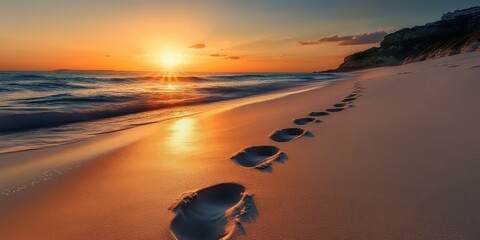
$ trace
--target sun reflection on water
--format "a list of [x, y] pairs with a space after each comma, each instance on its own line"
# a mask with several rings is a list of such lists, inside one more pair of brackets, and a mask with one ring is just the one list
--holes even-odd
[[177, 87], [175, 85], [169, 84], [166, 86], [167, 91], [168, 90], [173, 90]]

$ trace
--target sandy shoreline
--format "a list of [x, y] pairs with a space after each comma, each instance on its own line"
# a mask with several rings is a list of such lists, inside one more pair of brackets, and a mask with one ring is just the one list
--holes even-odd
[[[479, 239], [480, 193], [477, 188], [480, 153], [478, 146], [480, 139], [480, 113], [478, 106], [480, 53], [472, 53], [402, 66], [364, 71], [357, 77], [328, 87], [312, 90], [209, 114], [201, 114], [163, 122], [155, 125], [156, 129], [148, 128], [117, 137], [131, 139], [132, 143], [113, 148], [78, 169], [39, 189], [10, 200], [0, 216], [0, 239], [172, 239], [169, 227], [175, 216], [168, 208], [181, 194], [219, 184], [235, 182], [242, 186], [221, 187], [219, 191], [237, 195], [244, 190], [251, 194], [258, 214], [242, 223], [244, 235], [234, 234], [239, 239]], [[277, 147], [289, 157], [282, 162], [272, 162], [270, 171], [262, 171], [242, 166], [229, 158], [247, 147], [264, 145]], [[309, 117], [307, 113], [329, 109], [354, 91], [356, 83], [365, 88], [363, 95], [353, 102], [355, 106], [317, 118], [323, 122], [295, 126], [293, 119]], [[274, 142], [268, 137], [275, 131], [286, 128], [300, 128], [311, 133], [310, 137], [302, 136], [287, 142]], [[117, 144], [119, 140], [106, 139], [88, 145], [71, 154], [83, 154]], [[211, 198], [218, 192], [200, 191], [199, 195]], [[208, 202], [204, 205], [218, 207], [218, 202]], [[243, 201], [235, 198], [229, 204], [233, 205]], [[180, 222], [179, 227], [191, 223]]]

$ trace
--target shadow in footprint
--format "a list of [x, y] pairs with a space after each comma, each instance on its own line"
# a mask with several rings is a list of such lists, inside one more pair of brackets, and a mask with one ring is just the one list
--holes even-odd
[[323, 112], [312, 112], [307, 115], [314, 117], [325, 116], [329, 115], [329, 113], [327, 112], [321, 111]]
[[332, 112], [340, 112], [344, 110], [346, 108], [342, 107], [335, 107], [337, 108], [332, 108], [326, 109], [326, 111], [334, 113]]
[[355, 100], [358, 98], [353, 97], [349, 98], [346, 98], [341, 101], [345, 103], [356, 101]]
[[346, 106], [348, 104], [346, 103], [337, 103], [333, 105], [333, 107], [338, 108], [342, 108]]
[[253, 200], [253, 195], [246, 193], [244, 186], [236, 183], [222, 183], [195, 191], [182, 194], [168, 209], [176, 213], [176, 215], [170, 225], [171, 231], [175, 238], [180, 240], [203, 239], [229, 239], [235, 234], [246, 234], [242, 226], [242, 222], [248, 222], [254, 220], [258, 215], [258, 211]]
[[283, 162], [288, 159], [287, 155], [278, 148], [274, 146], [252, 146], [254, 147], [249, 147], [242, 150], [238, 152], [230, 158], [240, 165], [244, 167], [251, 168], [255, 168], [263, 171], [267, 171], [271, 172], [271, 165], [273, 161]]
[[313, 136], [312, 134], [300, 128], [284, 128], [286, 129], [277, 130], [272, 133], [269, 137], [274, 141], [279, 142], [288, 142], [296, 139], [302, 136], [306, 136], [308, 137]]
[[480, 65], [477, 65], [475, 66], [468, 68], [471, 69], [480, 68]]
[[323, 121], [319, 120], [318, 120], [314, 118], [310, 117], [306, 118], [300, 118], [293, 120], [293, 123], [297, 125], [306, 125], [312, 123], [319, 123]]

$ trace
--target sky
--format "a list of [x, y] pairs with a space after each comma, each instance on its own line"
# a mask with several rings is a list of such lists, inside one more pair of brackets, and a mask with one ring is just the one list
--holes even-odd
[[439, 20], [442, 14], [449, 11], [480, 5], [480, 0], [439, 0], [435, 1], [415, 0], [371, 0], [367, 1], [349, 0], [198, 0], [84, 0], [80, 1], [66, 0], [0, 0], [0, 70], [52, 70], [57, 69], [147, 71], [157, 71], [168, 67], [185, 72], [299, 72], [324, 70], [337, 67], [346, 55], [378, 45], [385, 34], [404, 28]]

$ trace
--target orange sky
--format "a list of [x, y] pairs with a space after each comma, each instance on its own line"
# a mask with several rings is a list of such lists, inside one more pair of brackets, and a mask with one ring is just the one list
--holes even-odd
[[[32, 1], [7, 1], [0, 2], [0, 70], [50, 70], [64, 68], [72, 69], [151, 70], [160, 70], [164, 67], [158, 59], [166, 53], [181, 55], [181, 65], [177, 66], [179, 71], [200, 72], [290, 72], [323, 70], [337, 67], [348, 54], [378, 45], [374, 43], [349, 45], [334, 41], [317, 43], [309, 45], [300, 45], [299, 41], [311, 41], [335, 35], [351, 37], [358, 34], [391, 31], [403, 25], [409, 25], [417, 21], [424, 24], [413, 15], [409, 18], [393, 14], [381, 21], [374, 18], [382, 12], [373, 15], [370, 8], [354, 12], [364, 5], [358, 5], [354, 2], [349, 3], [310, 1], [227, 1], [208, 0], [204, 1], [153, 1], [149, 0], [83, 1], [38, 0]], [[424, 15], [427, 20], [439, 17], [439, 12]], [[204, 44], [205, 48], [187, 48], [195, 44]], [[391, 24], [403, 19], [399, 24]]]

